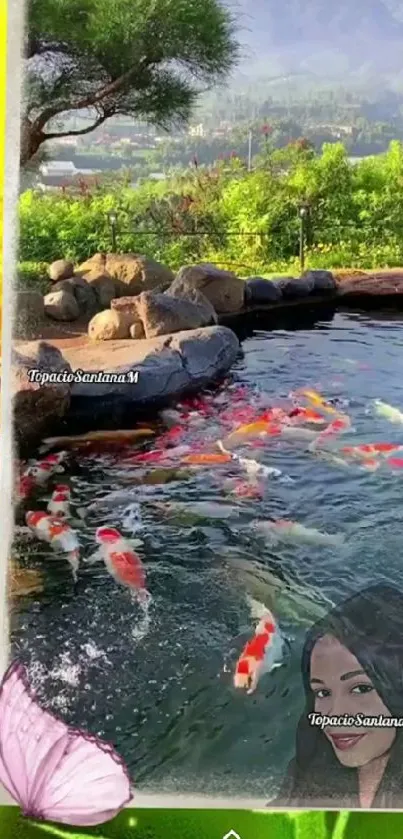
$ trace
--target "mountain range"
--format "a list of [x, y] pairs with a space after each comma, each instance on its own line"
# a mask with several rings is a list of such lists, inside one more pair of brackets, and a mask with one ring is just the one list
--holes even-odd
[[287, 72], [301, 69], [326, 74], [334, 69], [336, 74], [354, 72], [364, 67], [369, 71], [384, 74], [403, 71], [403, 0], [226, 0], [236, 17], [239, 28], [239, 36], [243, 49], [243, 65], [264, 67], [265, 62]]

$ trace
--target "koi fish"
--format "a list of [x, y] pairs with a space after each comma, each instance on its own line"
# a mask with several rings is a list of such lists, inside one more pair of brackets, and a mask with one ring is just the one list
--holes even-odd
[[111, 576], [119, 583], [135, 592], [141, 601], [149, 600], [150, 595], [145, 587], [146, 579], [145, 570], [140, 558], [134, 550], [131, 543], [123, 537], [117, 529], [106, 526], [97, 528], [96, 535], [96, 541], [100, 547], [100, 551], [89, 561], [93, 561], [100, 555], [103, 559], [106, 567]]
[[36, 485], [34, 477], [28, 474], [23, 474], [19, 479], [17, 483], [16, 494], [18, 501], [24, 501], [30, 496]]
[[149, 428], [138, 428], [131, 430], [99, 431], [90, 432], [82, 435], [72, 436], [51, 437], [43, 440], [41, 450], [43, 451], [60, 446], [77, 448], [89, 446], [92, 444], [101, 445], [112, 445], [116, 444], [121, 446], [128, 445], [140, 439], [147, 437], [155, 436], [155, 431]]
[[321, 432], [319, 434], [315, 440], [311, 445], [311, 449], [321, 445], [329, 439], [333, 438], [341, 434], [351, 427], [351, 423], [350, 418], [346, 416], [344, 417], [340, 417], [334, 420]]
[[74, 580], [76, 583], [79, 564], [79, 544], [75, 532], [66, 524], [56, 516], [52, 516], [42, 511], [29, 511], [26, 515], [26, 523], [29, 529], [42, 541], [46, 542], [54, 549], [62, 551], [66, 553], [67, 559], [71, 566]]
[[272, 613], [267, 609], [257, 625], [253, 638], [246, 643], [236, 665], [233, 684], [235, 688], [246, 690], [248, 695], [254, 693], [262, 675], [270, 672], [276, 667], [280, 666], [283, 654], [284, 642]]
[[251, 435], [255, 434], [258, 435], [267, 431], [268, 425], [267, 420], [258, 420], [255, 422], [243, 425], [236, 429], [228, 436], [228, 440], [230, 440], [234, 437]]
[[176, 427], [182, 423], [182, 417], [180, 412], [174, 409], [165, 409], [160, 412], [160, 417], [165, 426], [170, 430], [174, 427]]
[[322, 396], [313, 389], [302, 389], [297, 391], [292, 394], [293, 397], [303, 396], [309, 402], [314, 406], [319, 408], [326, 413], [337, 415], [339, 413], [334, 407], [324, 400]]
[[323, 416], [312, 409], [301, 407], [297, 407], [289, 412], [288, 417], [292, 420], [293, 424], [304, 423], [316, 425], [323, 425], [326, 423], [326, 419]]
[[371, 459], [375, 456], [386, 456], [394, 453], [395, 452], [403, 451], [403, 444], [381, 443], [374, 443], [372, 444], [362, 444], [355, 446], [346, 446], [341, 448], [340, 452], [344, 455], [354, 458], [365, 459]]
[[233, 458], [232, 458], [231, 454], [222, 452], [223, 453], [207, 453], [193, 454], [187, 455], [182, 458], [182, 462], [187, 464], [198, 465], [206, 465], [223, 464], [231, 462]]
[[24, 476], [33, 478], [36, 485], [41, 486], [45, 484], [49, 479], [53, 475], [64, 471], [62, 464], [68, 454], [65, 452], [58, 452], [60, 453], [48, 455], [41, 460], [36, 462], [33, 466], [28, 467]]
[[262, 487], [258, 484], [245, 481], [236, 481], [232, 486], [230, 493], [240, 498], [262, 499], [263, 495], [263, 491]]
[[282, 519], [274, 521], [266, 521], [256, 522], [254, 526], [261, 533], [272, 538], [292, 543], [313, 545], [318, 546], [332, 546], [336, 547], [341, 545], [344, 541], [344, 536], [340, 534], [333, 535], [319, 531], [315, 528], [310, 528], [293, 521]]
[[391, 468], [398, 469], [403, 469], [403, 458], [396, 457], [392, 457], [392, 458], [387, 459], [387, 463]]
[[256, 460], [242, 457], [235, 453], [229, 452], [226, 450], [222, 441], [217, 441], [217, 445], [218, 447], [224, 455], [230, 455], [230, 459], [235, 462], [239, 463], [239, 465], [243, 467], [250, 476], [262, 475], [264, 477], [279, 477], [283, 474], [281, 471], [275, 468], [266, 466], [257, 462]]
[[385, 418], [394, 424], [403, 424], [403, 413], [399, 409], [381, 401], [382, 400], [376, 399], [374, 403], [375, 414], [381, 417]]
[[50, 514], [59, 518], [66, 518], [69, 516], [71, 495], [70, 487], [68, 485], [60, 484], [55, 487], [47, 508]]

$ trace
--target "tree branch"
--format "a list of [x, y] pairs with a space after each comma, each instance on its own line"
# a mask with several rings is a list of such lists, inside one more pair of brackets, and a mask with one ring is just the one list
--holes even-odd
[[113, 115], [112, 113], [106, 113], [99, 117], [95, 122], [83, 129], [71, 130], [58, 133], [59, 132], [45, 133], [43, 134], [44, 140], [47, 140], [61, 138], [69, 136], [78, 136], [87, 134], [91, 132], [104, 123], [109, 117]]
[[139, 69], [139, 67], [132, 67], [130, 70], [92, 94], [88, 94], [74, 103], [68, 102], [61, 102], [56, 106], [45, 109], [39, 117], [35, 120], [34, 127], [36, 131], [41, 131], [48, 121], [63, 112], [87, 109], [96, 105], [109, 96], [115, 95], [121, 91], [131, 80], [133, 76]]

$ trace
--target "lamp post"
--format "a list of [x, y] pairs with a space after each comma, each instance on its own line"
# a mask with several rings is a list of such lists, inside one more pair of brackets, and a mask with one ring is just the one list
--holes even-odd
[[299, 209], [300, 227], [299, 250], [300, 267], [301, 275], [303, 274], [305, 266], [305, 251], [306, 229], [306, 225], [307, 217], [309, 213], [309, 206], [307, 202], [305, 202], [300, 205]]
[[109, 223], [111, 228], [112, 248], [112, 253], [116, 253], [117, 249], [117, 216], [116, 212], [112, 211], [107, 214]]

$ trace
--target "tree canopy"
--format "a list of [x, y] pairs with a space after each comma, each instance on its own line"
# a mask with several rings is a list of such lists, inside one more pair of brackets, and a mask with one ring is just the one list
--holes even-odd
[[[217, 0], [29, 0], [25, 46], [26, 80], [22, 122], [21, 161], [23, 165], [31, 159], [45, 141], [61, 136], [88, 133], [113, 116], [125, 115], [166, 128], [187, 121], [199, 94], [223, 80], [238, 61], [238, 49], [234, 19], [229, 11]], [[91, 114], [91, 122], [82, 129], [66, 128], [66, 120], [73, 114]]]

